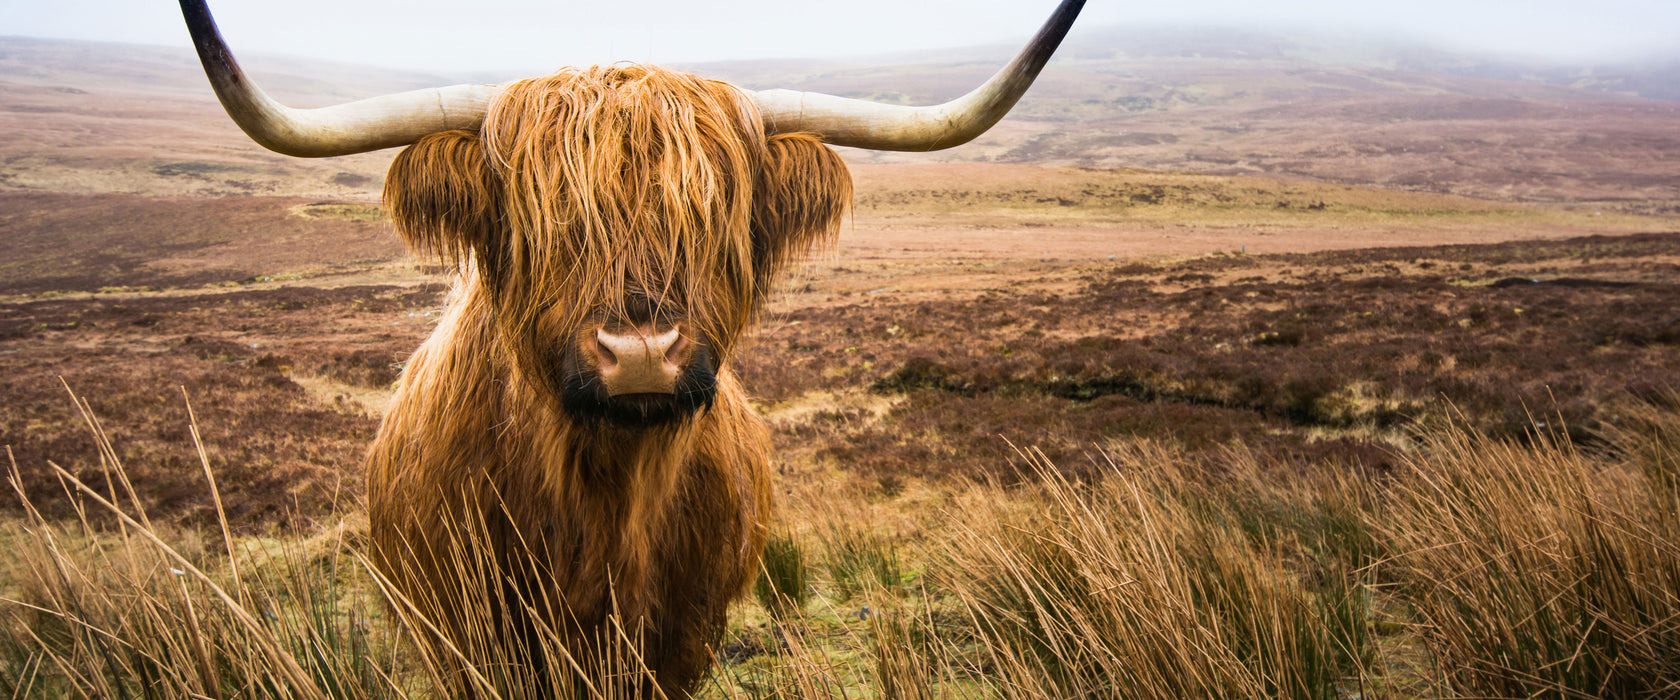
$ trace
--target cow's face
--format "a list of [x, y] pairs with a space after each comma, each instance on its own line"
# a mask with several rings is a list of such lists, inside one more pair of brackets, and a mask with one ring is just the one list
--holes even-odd
[[621, 66], [572, 71], [513, 84], [492, 104], [481, 134], [455, 131], [425, 137], [398, 155], [387, 179], [384, 197], [399, 230], [415, 250], [476, 264], [477, 282], [493, 301], [500, 338], [517, 370], [575, 419], [639, 427], [679, 421], [710, 405], [718, 375], [783, 267], [833, 235], [851, 195], [850, 177], [839, 157], [812, 137], [794, 134], [766, 138], [757, 116], [734, 87], [647, 66]]

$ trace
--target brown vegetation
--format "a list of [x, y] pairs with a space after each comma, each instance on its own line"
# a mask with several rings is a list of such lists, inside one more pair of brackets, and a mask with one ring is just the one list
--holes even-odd
[[1538, 421], [1562, 419], [1576, 439], [1589, 440], [1603, 425], [1602, 407], [1614, 396], [1652, 391], [1680, 371], [1680, 319], [1672, 276], [1680, 257], [1680, 235], [1653, 235], [1483, 246], [1391, 249], [1281, 256], [1219, 256], [1155, 265], [1132, 263], [1088, 271], [1075, 289], [1059, 293], [1003, 288], [957, 300], [900, 302], [887, 293], [850, 304], [789, 311], [743, 375], [771, 412], [814, 388], [837, 393], [862, 390], [908, 397], [878, 419], [841, 408], [812, 420], [780, 442], [786, 450], [810, 449], [851, 471], [892, 482], [930, 473], [970, 473], [979, 465], [1004, 466], [1014, 449], [995, 436], [1027, 436], [1057, 464], [1079, 464], [1092, 442], [1135, 437], [1164, 440], [1212, 455], [1234, 440], [1266, 450], [1273, 460], [1385, 463], [1409, 430], [1459, 412], [1477, 428], [1499, 437], [1523, 435]]
[[367, 205], [329, 204], [290, 198], [224, 198], [218, 199], [0, 192], [0, 239], [7, 240], [10, 253], [0, 264], [0, 295], [153, 290], [257, 282], [277, 275], [321, 277], [389, 265], [406, 267], [402, 247], [382, 216], [367, 217]]
[[[1679, 371], [1673, 278], [1680, 255], [1680, 235], [1630, 237], [1267, 256], [1226, 255], [1157, 263], [1126, 262], [1071, 268], [1035, 280], [978, 269], [989, 290], [928, 291], [913, 277], [855, 282], [845, 268], [807, 273], [810, 287], [783, 300], [742, 356], [741, 375], [771, 423], [785, 464], [824, 464], [895, 489], [929, 475], [971, 475], [1005, 468], [1015, 454], [1003, 437], [1039, 446], [1059, 464], [1077, 468], [1092, 445], [1129, 437], [1166, 441], [1216, 460], [1220, 446], [1239, 440], [1282, 459], [1390, 462], [1411, 428], [1460, 410], [1475, 427], [1513, 437], [1559, 413], [1575, 437], [1590, 444], [1604, 427], [1604, 407], [1617, 396], [1648, 395]], [[346, 389], [380, 383], [430, 331], [442, 289], [376, 287], [321, 290], [298, 288], [126, 299], [53, 299], [0, 305], [0, 353], [8, 401], [0, 422], [32, 485], [47, 485], [46, 458], [93, 476], [99, 465], [55, 379], [61, 375], [106, 418], [120, 452], [139, 468], [145, 455], [168, 454], [181, 438], [177, 385], [186, 385], [206, 423], [231, 498], [249, 500], [254, 527], [295, 509], [306, 517], [327, 512], [338, 478], [346, 495], [361, 492], [357, 456], [376, 427]], [[204, 495], [164, 485], [193, 483], [195, 471], [145, 464], [156, 476], [136, 480], [157, 513], [206, 518]], [[342, 389], [331, 395], [310, 394], [296, 381], [325, 376]], [[270, 474], [284, 475], [285, 487], [254, 488]], [[888, 292], [849, 289], [890, 284]]]
[[[358, 464], [378, 423], [353, 402], [357, 387], [388, 394], [396, 369], [430, 328], [439, 294], [437, 289], [347, 287], [333, 290], [292, 288], [220, 294], [101, 300], [49, 300], [9, 305], [0, 314], [0, 343], [7, 369], [0, 380], [0, 394], [6, 395], [0, 442], [10, 446], [24, 467], [24, 484], [40, 495], [56, 489], [45, 462], [51, 459], [85, 477], [98, 480], [101, 466], [59, 378], [84, 395], [104, 421], [148, 508], [163, 517], [206, 524], [212, 516], [190, 457], [177, 451], [185, 438], [183, 388], [205, 422], [206, 439], [218, 445], [211, 461], [222, 477], [229, 513], [242, 528], [255, 529], [329, 511], [335, 501], [357, 501], [364, 489]], [[42, 497], [41, 507], [53, 517], [69, 516], [69, 501]], [[321, 378], [332, 393], [314, 394], [299, 384], [306, 378]]]

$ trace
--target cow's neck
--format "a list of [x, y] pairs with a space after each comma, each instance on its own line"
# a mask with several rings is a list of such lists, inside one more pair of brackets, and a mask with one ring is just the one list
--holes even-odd
[[[514, 379], [509, 387], [524, 394], [511, 403], [543, 415], [510, 422], [534, 433], [504, 444], [528, 446], [531, 452], [518, 461], [524, 464], [522, 483], [503, 484], [503, 489], [534, 489], [544, 497], [526, 502], [546, 504], [527, 515], [513, 514], [521, 530], [542, 530], [557, 514], [571, 523], [552, 532], [565, 532], [572, 541], [548, 542], [548, 546], [571, 551], [573, 557], [556, 552], [560, 561], [573, 561], [573, 570], [555, 572], [562, 580], [599, 581], [611, 577], [618, 592], [617, 604], [626, 612], [635, 610], [640, 591], [650, 582], [648, 565], [679, 491], [682, 473], [691, 460], [697, 433], [692, 423], [638, 429], [573, 421], [553, 402], [536, 401], [535, 388]], [[594, 594], [582, 590], [569, 592], [574, 606]]]
[[[584, 520], [574, 532], [578, 539], [571, 544], [584, 553], [599, 553], [601, 560], [592, 565], [605, 567], [607, 576], [614, 583], [616, 607], [631, 621], [647, 613], [648, 589], [655, 581], [651, 564], [665, 532], [685, 465], [689, 462], [694, 430], [684, 425], [642, 430], [600, 426], [573, 426], [567, 465], [553, 465], [569, 469], [570, 484], [563, 501], [567, 509]], [[573, 590], [570, 596], [586, 598], [595, 594], [590, 590]], [[602, 576], [582, 576], [583, 581], [601, 581]]]
[[654, 515], [645, 509], [658, 507], [670, 499], [683, 465], [689, 460], [696, 439], [692, 422], [646, 428], [634, 428], [593, 421], [576, 421], [564, 414], [557, 401], [541, 399], [538, 388], [516, 377], [509, 383], [517, 395], [508, 407], [522, 409], [528, 414], [510, 417], [509, 426], [520, 426], [533, 433], [507, 443], [532, 450], [519, 461], [527, 462], [535, 473], [543, 475], [540, 484], [533, 484], [564, 505], [589, 507], [598, 516], [641, 519]]
[[636, 429], [603, 425], [574, 425], [563, 440], [570, 446], [570, 454], [563, 457], [576, 480], [575, 488], [604, 500], [612, 500], [630, 496], [655, 496], [654, 501], [668, 496], [681, 469], [692, 449], [694, 430], [688, 425], [661, 426], [656, 428]]

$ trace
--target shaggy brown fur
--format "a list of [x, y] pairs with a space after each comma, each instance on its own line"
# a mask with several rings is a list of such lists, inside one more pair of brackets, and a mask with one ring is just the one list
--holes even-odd
[[[401, 153], [391, 166], [384, 197], [399, 230], [414, 250], [462, 263], [446, 314], [432, 338], [411, 358], [369, 458], [370, 512], [380, 568], [457, 649], [485, 643], [534, 645], [549, 627], [576, 657], [590, 656], [616, 612], [661, 689], [677, 696], [703, 675], [724, 625], [727, 605], [756, 574], [770, 506], [768, 435], [728, 367], [729, 358], [783, 267], [834, 235], [851, 196], [851, 180], [840, 158], [810, 135], [767, 136], [751, 103], [733, 86], [650, 67], [622, 65], [575, 70], [513, 84], [493, 103], [481, 133], [449, 132], [428, 136]], [[629, 299], [651, 300], [661, 317], [679, 318], [717, 362], [716, 393], [709, 407], [673, 423], [641, 427], [577, 420], [558, 400], [556, 352], [606, 318], [624, 317]], [[530, 624], [507, 624], [526, 605], [537, 612]]]

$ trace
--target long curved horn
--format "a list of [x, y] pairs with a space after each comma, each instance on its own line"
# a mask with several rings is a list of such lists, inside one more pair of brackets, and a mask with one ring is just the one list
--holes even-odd
[[1084, 0], [1064, 0], [1025, 49], [1008, 65], [980, 87], [959, 98], [937, 106], [910, 107], [869, 102], [825, 94], [777, 89], [756, 92], [754, 97], [769, 133], [804, 131], [819, 133], [827, 143], [875, 150], [924, 151], [946, 149], [966, 143], [988, 130], [1016, 104], [1062, 41], [1084, 4]]
[[283, 154], [302, 157], [325, 157], [351, 154], [410, 144], [429, 134], [452, 129], [478, 130], [497, 87], [485, 85], [460, 85], [399, 93], [318, 109], [292, 109], [274, 101], [244, 75], [221, 36], [204, 0], [180, 0], [180, 5], [201, 62], [222, 105], [243, 131], [261, 145]]

